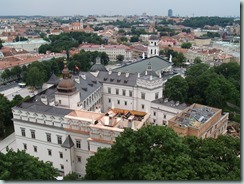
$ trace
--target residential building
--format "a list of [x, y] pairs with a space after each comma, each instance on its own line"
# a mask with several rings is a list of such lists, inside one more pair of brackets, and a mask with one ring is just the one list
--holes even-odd
[[103, 45], [87, 44], [83, 44], [81, 45], [80, 45], [79, 49], [82, 50], [94, 52], [95, 51], [101, 52], [105, 52], [108, 56], [110, 61], [117, 61], [117, 57], [118, 55], [122, 55], [124, 56], [124, 60], [131, 60], [132, 58], [132, 56], [131, 51], [129, 47], [121, 44], [122, 45]]

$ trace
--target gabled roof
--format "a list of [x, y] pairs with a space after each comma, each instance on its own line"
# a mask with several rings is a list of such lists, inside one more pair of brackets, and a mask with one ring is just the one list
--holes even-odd
[[67, 137], [61, 146], [62, 147], [67, 148], [71, 149], [70, 148], [74, 146], [74, 143], [71, 138], [69, 134]]
[[47, 84], [52, 84], [57, 85], [59, 83], [60, 79], [53, 73], [47, 82]]

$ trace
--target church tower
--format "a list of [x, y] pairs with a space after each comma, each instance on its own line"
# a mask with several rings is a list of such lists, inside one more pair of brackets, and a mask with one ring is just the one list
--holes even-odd
[[153, 56], [159, 56], [159, 44], [158, 46], [159, 41], [159, 37], [156, 35], [152, 35], [151, 37], [150, 35], [148, 49], [147, 54], [148, 58], [152, 57]]

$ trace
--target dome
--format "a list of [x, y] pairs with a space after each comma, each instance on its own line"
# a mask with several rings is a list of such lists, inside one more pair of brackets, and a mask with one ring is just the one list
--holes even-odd
[[57, 88], [59, 92], [74, 92], [76, 89], [75, 83], [72, 79], [68, 78], [64, 79], [62, 79], [58, 84]]
[[90, 72], [104, 71], [107, 71], [106, 67], [104, 65], [100, 64], [95, 64], [90, 68]]

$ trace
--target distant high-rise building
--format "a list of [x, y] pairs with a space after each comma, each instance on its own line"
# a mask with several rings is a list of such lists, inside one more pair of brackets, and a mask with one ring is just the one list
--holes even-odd
[[174, 10], [170, 9], [168, 11], [168, 17], [172, 17], [173, 15], [173, 11]]

